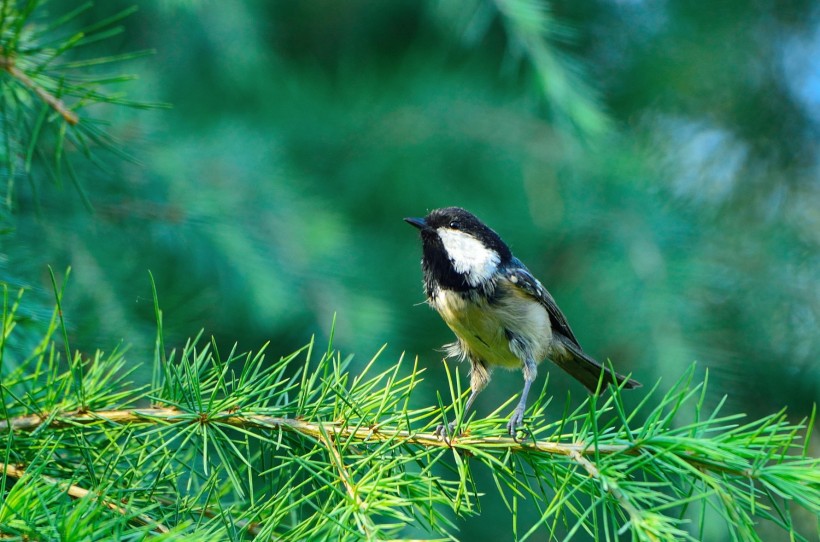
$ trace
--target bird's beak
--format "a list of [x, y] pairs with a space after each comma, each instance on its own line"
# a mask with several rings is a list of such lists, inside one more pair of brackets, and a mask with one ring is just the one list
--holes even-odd
[[422, 218], [416, 218], [411, 217], [407, 218], [404, 218], [404, 221], [417, 228], [421, 230], [425, 228], [427, 225], [426, 221]]

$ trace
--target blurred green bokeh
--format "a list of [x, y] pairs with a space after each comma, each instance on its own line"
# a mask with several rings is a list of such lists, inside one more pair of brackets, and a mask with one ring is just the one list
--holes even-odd
[[[553, 293], [586, 350], [646, 383], [672, 383], [693, 360], [709, 372], [714, 401], [728, 393], [731, 409], [762, 415], [787, 406], [796, 418], [807, 414], [820, 393], [820, 9], [813, 1], [705, 2], [613, 0], [551, 2], [552, 17], [574, 29], [571, 40], [554, 44], [571, 71], [583, 64], [590, 89], [576, 89], [583, 102], [573, 123], [541, 88], [530, 62], [497, 13], [480, 2], [206, 2], [142, 0], [120, 36], [99, 44], [103, 54], [155, 48], [156, 54], [130, 63], [139, 80], [123, 88], [134, 98], [173, 103], [173, 109], [147, 112], [112, 107], [99, 111], [138, 164], [110, 160], [107, 170], [84, 166], [80, 176], [95, 210], [88, 213], [74, 189], [16, 180], [16, 200], [2, 220], [12, 231], [0, 234], [0, 280], [33, 288], [30, 297], [48, 307], [52, 294], [46, 266], [73, 268], [64, 307], [73, 347], [90, 350], [129, 343], [134, 364], [150, 357], [155, 330], [148, 269], [155, 274], [170, 346], [203, 329], [221, 344], [252, 350], [270, 339], [274, 355], [290, 353], [316, 334], [323, 340], [337, 314], [335, 346], [364, 362], [386, 342], [382, 363], [394, 363], [402, 352], [427, 368], [428, 402], [441, 387], [441, 346], [451, 334], [423, 301], [417, 235], [400, 220], [447, 204], [467, 207], [493, 226]], [[486, 503], [485, 514], [462, 525], [464, 540], [508, 539], [502, 508]], [[478, 403], [479, 414], [520, 389], [520, 375], [500, 374]], [[561, 405], [567, 389], [580, 398], [583, 388], [554, 371], [549, 388]], [[82, 15], [87, 22], [102, 19], [135, 2], [108, 0]], [[74, 2], [52, 0], [49, 13], [65, 13]], [[49, 312], [31, 309], [30, 322], [44, 322]]]

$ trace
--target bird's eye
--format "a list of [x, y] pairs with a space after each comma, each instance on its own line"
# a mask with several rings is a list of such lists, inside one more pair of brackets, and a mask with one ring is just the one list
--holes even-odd
[[449, 227], [456, 230], [460, 228], [460, 224], [458, 221], [454, 220], [450, 222]]

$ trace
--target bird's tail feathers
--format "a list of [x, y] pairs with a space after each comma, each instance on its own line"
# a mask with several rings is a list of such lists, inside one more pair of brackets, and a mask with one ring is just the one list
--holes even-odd
[[606, 367], [585, 353], [580, 347], [569, 340], [559, 336], [558, 339], [564, 351], [564, 355], [554, 360], [558, 366], [580, 382], [592, 393], [596, 392], [600, 380], [602, 392], [609, 384], [621, 386], [626, 389], [636, 388], [642, 386], [639, 382], [617, 373]]

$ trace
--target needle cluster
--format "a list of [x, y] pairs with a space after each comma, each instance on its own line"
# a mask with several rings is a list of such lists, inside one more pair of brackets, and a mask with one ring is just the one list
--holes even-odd
[[[0, 392], [0, 536], [13, 539], [56, 539], [70, 533], [92, 539], [184, 536], [188, 539], [390, 539], [399, 537], [456, 538], [458, 519], [482, 513], [482, 502], [495, 493], [506, 503], [514, 538], [563, 540], [584, 531], [598, 540], [614, 540], [628, 532], [634, 540], [701, 540], [707, 531], [706, 518], [720, 517], [739, 540], [761, 540], [760, 524], [776, 527], [796, 541], [814, 538], [812, 519], [820, 509], [820, 462], [807, 452], [814, 419], [790, 422], [783, 411], [756, 421], [705, 409], [705, 383], [694, 383], [691, 370], [665, 394], [652, 388], [635, 407], [626, 407], [617, 388], [564, 411], [560, 419], [546, 420], [543, 413], [551, 399], [545, 386], [527, 414], [530, 437], [518, 442], [504, 434], [504, 415], [513, 398], [485, 419], [460, 419], [463, 394], [456, 374], [449, 379], [455, 406], [418, 406], [414, 394], [424, 372], [416, 366], [380, 361], [378, 352], [359, 374], [349, 372], [350, 360], [329, 346], [319, 352], [314, 342], [287, 356], [269, 358], [265, 348], [253, 353], [223, 352], [198, 336], [178, 350], [167, 351], [162, 339], [162, 311], [155, 310], [159, 325], [152, 383], [139, 387], [128, 380], [136, 364], [123, 349], [86, 357], [68, 347], [57, 310], [43, 339], [25, 355], [3, 348], [14, 333], [19, 302], [5, 293], [0, 359], [3, 371]], [[451, 418], [468, 428], [462, 435], [449, 441], [434, 436], [435, 426]]]

